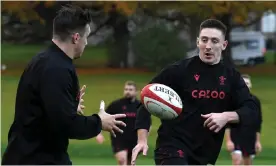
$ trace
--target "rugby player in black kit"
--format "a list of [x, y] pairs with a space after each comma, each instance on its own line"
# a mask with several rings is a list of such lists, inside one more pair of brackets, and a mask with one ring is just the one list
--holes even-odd
[[68, 5], [61, 7], [53, 21], [53, 37], [50, 46], [36, 55], [32, 59], [25, 69], [20, 79], [17, 90], [16, 98], [14, 119], [8, 134], [8, 145], [2, 157], [2, 165], [72, 165], [68, 152], [69, 139], [76, 139], [80, 140], [89, 139], [98, 135], [103, 130], [113, 133], [115, 130], [123, 132], [117, 125], [126, 125], [122, 122], [115, 119], [125, 117], [125, 114], [115, 115], [107, 114], [104, 109], [104, 102], [101, 102], [99, 113], [87, 116], [80, 115], [77, 113], [83, 113], [83, 97], [85, 87], [80, 90], [78, 76], [72, 60], [80, 58], [87, 44], [87, 38], [90, 33], [91, 14], [88, 10], [84, 10], [77, 6]]
[[[201, 23], [197, 45], [199, 49], [199, 56], [194, 57], [181, 60], [163, 69], [150, 83], [160, 83], [168, 86], [175, 90], [181, 98], [183, 103], [183, 111], [175, 120], [161, 120], [161, 125], [158, 131], [158, 137], [156, 142], [155, 157], [155, 163], [158, 165], [194, 165], [215, 164], [221, 149], [226, 124], [250, 126], [254, 124], [257, 118], [257, 106], [250, 94], [249, 90], [239, 72], [233, 67], [224, 65], [221, 59], [222, 51], [226, 49], [227, 43], [225, 39], [226, 29], [225, 25], [219, 21], [214, 19], [208, 19]], [[138, 155], [141, 151], [145, 156], [148, 149], [147, 137], [150, 124], [150, 114], [142, 104], [138, 109], [136, 121], [136, 127], [138, 135], [138, 140], [137, 144], [133, 150], [132, 161], [132, 165], [134, 165]], [[240, 108], [235, 110], [232, 108]]]
[[[243, 126], [238, 128], [236, 127], [233, 128], [229, 127], [226, 130], [225, 134], [226, 142], [226, 146], [227, 150], [231, 153], [232, 157], [232, 164], [235, 165], [252, 165], [253, 158], [254, 158], [256, 154], [261, 152], [262, 148], [260, 140], [261, 127], [262, 123], [262, 116], [261, 105], [260, 101], [257, 96], [251, 93], [253, 98], [256, 100], [259, 109], [258, 120], [255, 126], [256, 127], [243, 127]], [[247, 86], [251, 89], [252, 85], [251, 81], [250, 76], [246, 75], [242, 75], [243, 78]]]
[[[140, 102], [136, 97], [137, 93], [137, 88], [135, 82], [131, 81], [127, 81], [125, 84], [124, 89], [124, 97], [114, 101], [107, 107], [106, 111], [110, 114], [115, 114], [119, 113], [122, 114], [126, 114], [126, 118], [122, 119], [126, 125], [126, 126], [127, 127], [123, 128], [124, 132], [123, 134], [119, 133], [118, 135], [116, 132], [116, 137], [115, 137], [111, 135], [110, 134], [111, 138], [112, 149], [118, 164], [119, 165], [130, 165], [131, 158], [132, 154], [132, 150], [135, 146], [137, 143], [137, 134], [135, 128], [136, 113], [139, 106]], [[102, 143], [104, 138], [102, 134], [99, 134], [96, 138], [99, 143]]]

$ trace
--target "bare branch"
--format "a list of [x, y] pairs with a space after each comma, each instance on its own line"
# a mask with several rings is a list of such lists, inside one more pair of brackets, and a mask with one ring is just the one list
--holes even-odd
[[96, 29], [92, 32], [91, 32], [89, 36], [95, 35], [99, 30], [108, 25], [111, 25], [114, 20], [117, 19], [118, 15], [116, 14], [116, 10], [111, 10], [108, 14], [106, 19], [104, 20], [106, 21], [104, 21], [98, 25]]
[[233, 23], [232, 26], [232, 28], [242, 27], [246, 27], [256, 24], [262, 19], [262, 15], [259, 15], [257, 18], [253, 19], [247, 23], [245, 24], [237, 24]]
[[98, 26], [97, 27], [94, 31], [89, 34], [89, 36], [96, 35], [97, 32], [102, 28], [107, 25], [107, 23], [109, 19], [108, 17], [106, 20], [107, 21], [105, 21]]
[[143, 9], [144, 14], [146, 14], [148, 16], [157, 18], [161, 19], [165, 19], [167, 21], [172, 22], [176, 21], [180, 21], [181, 23], [188, 24], [188, 20], [187, 19], [188, 17], [183, 15], [183, 14], [179, 12], [175, 12], [173, 15], [165, 14], [157, 14], [157, 12], [152, 12], [152, 11], [147, 9]]

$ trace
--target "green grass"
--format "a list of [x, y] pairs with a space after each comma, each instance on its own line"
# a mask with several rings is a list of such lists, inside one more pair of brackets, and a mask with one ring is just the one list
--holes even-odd
[[[253, 87], [253, 93], [259, 97], [262, 103], [263, 113], [263, 119], [264, 119], [261, 139], [263, 147], [263, 152], [257, 158], [255, 164], [276, 164], [276, 144], [275, 140], [276, 136], [276, 125], [275, 121], [276, 113], [275, 87], [276, 83], [276, 77], [260, 76], [252, 75]], [[108, 105], [114, 99], [121, 97], [123, 85], [126, 80], [133, 80], [137, 82], [139, 88], [141, 88], [152, 78], [153, 74], [121, 74], [113, 75], [88, 75], [79, 77], [81, 85], [86, 83], [87, 87], [86, 93], [84, 98], [86, 107], [85, 114], [88, 115], [92, 113], [96, 113], [98, 110], [100, 100], [104, 99]], [[69, 150], [73, 163], [76, 164], [103, 165], [116, 164], [111, 151], [110, 143], [108, 134], [104, 133], [106, 140], [103, 145], [98, 145], [94, 139], [82, 141], [76, 140], [71, 140]], [[1, 84], [2, 88], [1, 109], [2, 110], [1, 117], [1, 137], [2, 153], [7, 144], [7, 134], [13, 118], [14, 112], [14, 107], [16, 90], [19, 78], [18, 76], [8, 76], [2, 75]], [[149, 143], [150, 149], [147, 157], [140, 156], [138, 160], [138, 164], [149, 165], [154, 164], [153, 159], [153, 152], [159, 121], [157, 118], [153, 118], [153, 126], [151, 134], [150, 132]], [[230, 164], [229, 155], [223, 147], [219, 158], [217, 164]]]
[[[48, 45], [38, 45], [14, 44], [2, 43], [1, 46], [1, 56], [2, 64], [6, 64], [8, 68], [21, 68], [25, 67], [32, 57], [34, 56], [40, 51], [48, 47], [46, 46]], [[76, 66], [87, 67], [102, 67], [106, 66], [108, 57], [107, 49], [103, 46], [99, 47], [87, 46], [81, 58], [75, 61]], [[275, 59], [273, 52], [267, 52], [265, 56], [266, 58], [266, 63], [271, 64], [275, 63], [274, 62], [274, 57]]]
[[271, 64], [273, 64], [275, 60], [276, 56], [275, 58], [274, 53], [275, 52], [269, 51], [265, 54], [266, 62], [266, 63]]
[[[1, 58], [2, 64], [6, 64], [8, 68], [20, 68], [25, 67], [32, 57], [36, 55], [36, 54], [44, 49], [46, 49], [48, 45], [25, 45], [21, 44], [13, 45], [5, 43], [1, 44]], [[106, 64], [107, 58], [107, 50], [103, 47], [99, 47], [87, 46], [82, 56], [82, 58], [75, 61], [76, 65], [84, 67], [94, 67], [103, 66]]]

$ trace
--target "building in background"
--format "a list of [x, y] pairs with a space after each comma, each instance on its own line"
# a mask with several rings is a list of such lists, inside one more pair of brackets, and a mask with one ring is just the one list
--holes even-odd
[[260, 23], [261, 23], [261, 31], [264, 33], [275, 33], [276, 29], [276, 13], [270, 12], [268, 14], [263, 16]]
[[275, 42], [276, 44], [276, 13], [274, 13], [270, 11], [270, 12], [267, 13], [267, 15], [264, 15], [261, 21], [261, 29], [262, 33], [266, 36], [266, 40], [267, 46], [266, 44], [267, 50], [272, 51], [276, 49]]

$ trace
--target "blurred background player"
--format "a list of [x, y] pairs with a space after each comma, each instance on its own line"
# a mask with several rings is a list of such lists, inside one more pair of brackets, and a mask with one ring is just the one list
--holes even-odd
[[[259, 120], [257, 124], [256, 128], [249, 128], [244, 126], [241, 128], [230, 128], [230, 127], [227, 129], [225, 134], [226, 138], [226, 144], [227, 150], [231, 152], [232, 154], [232, 164], [235, 165], [241, 165], [243, 160], [243, 165], [251, 165], [256, 153], [260, 153], [262, 149], [261, 143], [260, 140], [260, 135], [262, 120], [261, 104], [259, 99], [254, 95], [251, 92], [251, 94], [258, 104], [260, 109]], [[242, 75], [243, 78], [245, 82], [249, 89], [251, 89], [252, 85], [251, 80], [249, 75]]]
[[[139, 104], [140, 106], [140, 101], [136, 99], [137, 92], [137, 88], [135, 82], [131, 81], [127, 81], [125, 84], [124, 89], [124, 97], [114, 101], [110, 104], [106, 110], [106, 112], [110, 113], [111, 114], [115, 114], [119, 113], [126, 114], [126, 118], [123, 120], [126, 124], [126, 128], [123, 128], [124, 133], [123, 134], [119, 133], [117, 134], [116, 132], [116, 138], [111, 135], [111, 141], [113, 152], [117, 161], [119, 165], [130, 165], [131, 157], [132, 153], [132, 149], [136, 146], [137, 142], [137, 133], [135, 130], [136, 111], [137, 111]], [[104, 136], [100, 133], [96, 138], [98, 142], [99, 143], [103, 143], [104, 139]]]

